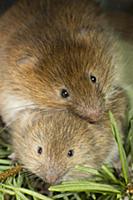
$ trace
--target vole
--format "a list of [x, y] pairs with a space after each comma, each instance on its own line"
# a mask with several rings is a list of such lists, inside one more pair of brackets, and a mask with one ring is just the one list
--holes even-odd
[[[69, 111], [59, 111], [52, 113], [51, 112], [43, 113], [40, 111], [34, 111], [31, 109], [26, 110], [20, 114], [18, 119], [10, 126], [11, 130], [12, 141], [13, 151], [15, 153], [15, 157], [23, 164], [25, 168], [34, 173], [40, 177], [45, 181], [51, 184], [55, 184], [64, 181], [72, 179], [82, 179], [86, 178], [85, 175], [75, 171], [74, 169], [76, 165], [83, 165], [95, 168], [99, 168], [103, 163], [112, 163], [117, 160], [117, 146], [112, 133], [108, 112], [104, 116], [98, 123], [94, 124], [90, 124], [85, 120], [81, 119], [78, 115], [74, 115]], [[125, 102], [116, 101], [117, 98], [113, 98], [110, 103], [112, 108], [112, 112], [115, 118], [122, 137], [123, 139], [125, 132], [125, 117], [123, 120], [121, 113], [125, 113], [126, 109], [123, 111], [123, 103], [125, 106]]]
[[[24, 0], [19, 1], [4, 13], [0, 20], [0, 108], [0, 112], [4, 120], [7, 124], [12, 120], [17, 118], [19, 112], [28, 108], [36, 109], [40, 109], [45, 112], [49, 111], [68, 110], [89, 122], [94, 123], [98, 121], [108, 109], [108, 98], [112, 92], [114, 87], [117, 88], [117, 68], [120, 64], [119, 60], [120, 56], [117, 47], [117, 42], [112, 32], [107, 26], [106, 19], [102, 14], [101, 10], [93, 0], [59, 0], [35, 1]], [[119, 96], [120, 99], [124, 98]]]
[[57, 112], [53, 115], [50, 114], [41, 116], [39, 113], [39, 119], [35, 114], [30, 114], [27, 120], [21, 116], [25, 122], [25, 126], [21, 125], [21, 121], [19, 126], [14, 126], [14, 129], [12, 133], [12, 139], [13, 149], [15, 153], [16, 157], [24, 167], [41, 178], [46, 182], [51, 184], [55, 184], [59, 183], [63, 181], [85, 179], [89, 177], [84, 174], [80, 173], [75, 170], [76, 165], [88, 166], [97, 169], [104, 163], [112, 163], [117, 157], [117, 146], [114, 140], [109, 120], [105, 120], [97, 125], [93, 125], [70, 113], [64, 111], [60, 112]]

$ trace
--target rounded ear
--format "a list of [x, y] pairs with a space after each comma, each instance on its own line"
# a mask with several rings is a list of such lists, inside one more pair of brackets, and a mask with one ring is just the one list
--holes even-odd
[[28, 66], [26, 67], [31, 66], [35, 66], [33, 65], [37, 62], [37, 58], [36, 58], [32, 56], [27, 54], [28, 55], [24, 55], [19, 58], [16, 62], [16, 64], [20, 66], [21, 67], [25, 67]]
[[33, 109], [27, 109], [24, 111], [19, 113], [18, 115], [20, 116], [18, 118], [19, 124], [22, 128], [23, 127], [28, 125], [29, 126], [35, 123], [35, 121], [39, 121], [42, 117], [41, 113], [38, 111], [33, 110], [35, 109], [31, 110]]
[[82, 28], [78, 30], [77, 33], [77, 39], [82, 40], [88, 40], [88, 36], [90, 33], [87, 28]]

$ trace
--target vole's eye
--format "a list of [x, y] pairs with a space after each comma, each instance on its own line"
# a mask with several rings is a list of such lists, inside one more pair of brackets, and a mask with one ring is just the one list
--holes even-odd
[[42, 147], [38, 147], [37, 152], [37, 153], [41, 155], [42, 153]]
[[90, 74], [90, 79], [92, 83], [96, 83], [97, 80], [95, 76], [91, 75]]
[[67, 155], [68, 157], [72, 157], [74, 154], [74, 150], [72, 149], [68, 151]]
[[64, 98], [68, 98], [69, 96], [69, 94], [67, 90], [66, 89], [62, 89], [61, 92], [61, 96]]

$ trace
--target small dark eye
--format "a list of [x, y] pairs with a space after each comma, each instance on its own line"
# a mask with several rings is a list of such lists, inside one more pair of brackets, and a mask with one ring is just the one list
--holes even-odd
[[61, 95], [64, 99], [65, 98], [69, 97], [69, 94], [67, 90], [66, 89], [62, 89], [61, 91]]
[[37, 153], [41, 155], [42, 153], [42, 147], [38, 147], [37, 152]]
[[74, 154], [74, 150], [69, 150], [67, 155], [69, 156], [67, 157], [72, 157]]
[[90, 78], [93, 83], [96, 83], [96, 77], [92, 75], [91, 74]]

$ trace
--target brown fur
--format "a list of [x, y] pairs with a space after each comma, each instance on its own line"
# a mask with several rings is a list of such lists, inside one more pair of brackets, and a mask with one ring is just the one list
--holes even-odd
[[[24, 0], [15, 5], [1, 18], [0, 25], [0, 91], [1, 95], [0, 100], [0, 111], [5, 121], [8, 122], [5, 116], [5, 112], [9, 115], [10, 109], [13, 109], [9, 102], [10, 98], [7, 100], [8, 94], [15, 95], [20, 99], [32, 102], [35, 108], [41, 109], [44, 111], [53, 110], [65, 110], [67, 109], [85, 119], [92, 121], [98, 121], [103, 114], [105, 112], [109, 109], [107, 104], [109, 95], [117, 78], [117, 73], [115, 73], [118, 63], [116, 43], [112, 33], [107, 26], [105, 18], [102, 14], [100, 9], [97, 4], [90, 0], [76, 1], [78, 0], [62, 0], [32, 1]], [[62, 88], [66, 88], [71, 96], [67, 99], [63, 99], [60, 94]], [[97, 77], [97, 83], [93, 84], [90, 80], [90, 76], [91, 74]], [[4, 109], [5, 105], [9, 104], [8, 109]], [[123, 97], [119, 95], [120, 101], [122, 101]], [[23, 106], [24, 110], [26, 107], [24, 104]]]

